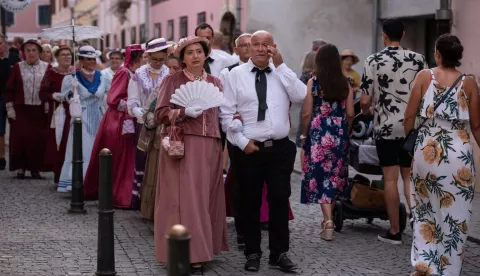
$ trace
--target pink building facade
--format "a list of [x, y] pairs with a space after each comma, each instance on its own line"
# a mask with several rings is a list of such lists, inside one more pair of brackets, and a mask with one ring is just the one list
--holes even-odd
[[13, 14], [11, 13], [7, 14], [6, 19], [7, 26], [6, 30], [8, 39], [11, 42], [13, 38], [17, 36], [22, 37], [26, 40], [29, 39], [37, 39], [39, 33], [41, 33], [43, 29], [50, 27], [51, 22], [50, 5], [50, 0], [33, 0], [32, 2], [24, 11]]
[[151, 35], [155, 37], [163, 37], [168, 40], [178, 41], [180, 38], [194, 34], [195, 29], [199, 24], [204, 22], [210, 24], [215, 30], [219, 30], [224, 33], [226, 42], [229, 42], [236, 31], [244, 31], [246, 28], [247, 15], [248, 9], [247, 10], [248, 0], [204, 0], [200, 1], [184, 0], [152, 0], [152, 5], [150, 11], [150, 25]]

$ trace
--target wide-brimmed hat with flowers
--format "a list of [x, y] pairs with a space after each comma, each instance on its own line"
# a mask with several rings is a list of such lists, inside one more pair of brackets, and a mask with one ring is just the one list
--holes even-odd
[[21, 45], [21, 49], [24, 53], [25, 50], [24, 49], [26, 45], [31, 44], [37, 46], [39, 53], [42, 53], [43, 51], [43, 49], [40, 43], [39, 42], [39, 41], [32, 39], [26, 41]]
[[209, 41], [205, 38], [200, 37], [196, 36], [191, 36], [183, 38], [178, 42], [175, 52], [175, 56], [180, 58], [180, 54], [184, 48], [188, 46], [193, 44], [198, 43], [202, 44], [204, 47], [204, 49], [208, 49], [208, 53], [205, 53], [206, 57], [210, 54]]
[[359, 60], [358, 56], [356, 56], [354, 52], [352, 51], [354, 50], [347, 49], [345, 50], [343, 50], [341, 54], [340, 55], [340, 56], [342, 59], [346, 57], [352, 57], [353, 61], [353, 65], [359, 62]]
[[79, 48], [79, 53], [78, 51], [77, 56], [87, 58], [95, 59], [98, 57], [98, 53], [97, 52], [93, 47], [89, 45], [86, 45]]
[[169, 43], [163, 38], [156, 38], [158, 39], [154, 39], [147, 43], [146, 48], [146, 52], [149, 53], [158, 52], [166, 49], [172, 46], [171, 44], [167, 44]]

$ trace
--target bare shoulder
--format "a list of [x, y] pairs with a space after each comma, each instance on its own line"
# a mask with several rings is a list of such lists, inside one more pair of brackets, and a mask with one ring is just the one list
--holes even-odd
[[468, 75], [470, 76], [466, 76], [464, 82], [464, 91], [466, 91], [467, 95], [470, 95], [472, 92], [477, 91], [478, 93], [478, 84], [474, 77], [475, 76]]

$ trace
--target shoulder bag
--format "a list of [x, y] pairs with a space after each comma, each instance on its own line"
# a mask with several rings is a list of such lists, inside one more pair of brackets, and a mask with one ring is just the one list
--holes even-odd
[[[419, 133], [419, 129], [423, 127], [426, 122], [428, 118], [423, 118], [423, 120], [421, 124], [416, 128], [412, 129], [405, 138], [402, 147], [404, 150], [413, 155], [417, 138]], [[434, 114], [437, 108], [448, 98], [451, 91], [455, 88], [459, 81], [463, 78], [464, 74], [461, 74], [454, 83], [444, 95], [435, 103], [434, 108], [432, 113]]]

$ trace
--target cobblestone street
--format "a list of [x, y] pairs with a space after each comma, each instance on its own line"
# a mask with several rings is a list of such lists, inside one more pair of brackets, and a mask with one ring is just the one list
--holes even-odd
[[[0, 204], [0, 276], [11, 276], [94, 275], [96, 269], [97, 239], [97, 202], [86, 202], [87, 215], [67, 215], [69, 199], [67, 195], [54, 192], [51, 174], [46, 180], [34, 181], [30, 179], [20, 180], [13, 179], [14, 173], [0, 172], [0, 190], [2, 194]], [[290, 223], [291, 235], [291, 249], [290, 256], [301, 266], [297, 275], [408, 275], [412, 270], [409, 264], [409, 253], [411, 238], [409, 229], [404, 236], [404, 246], [390, 246], [376, 241], [376, 235], [387, 228], [387, 223], [375, 220], [371, 226], [363, 220], [352, 222], [347, 220], [341, 233], [335, 233], [335, 241], [328, 243], [319, 239], [320, 210], [318, 206], [307, 206], [299, 204], [299, 174], [292, 174], [292, 207], [296, 218]], [[155, 262], [152, 223], [142, 219], [136, 211], [115, 210], [116, 267], [118, 274], [123, 276], [146, 275], [167, 275], [164, 266]], [[248, 273], [243, 270], [244, 257], [234, 244], [234, 224], [229, 220], [230, 251], [216, 257], [214, 261], [208, 265], [206, 275], [284, 275], [276, 270], [272, 270], [267, 267], [267, 233], [264, 233], [264, 258], [260, 273]], [[463, 275], [478, 275], [479, 270], [480, 246], [468, 241]]]

